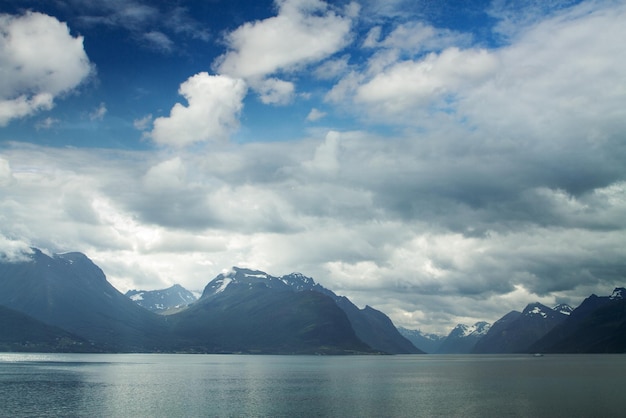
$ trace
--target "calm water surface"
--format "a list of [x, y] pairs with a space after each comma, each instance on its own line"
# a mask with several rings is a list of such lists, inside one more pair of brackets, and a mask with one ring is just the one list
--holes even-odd
[[310, 416], [355, 417], [435, 417], [611, 417], [626, 416], [623, 399], [626, 386], [626, 355], [471, 356], [350, 356], [346, 357], [134, 354], [32, 354], [0, 353], [0, 417], [76, 416], [93, 417], [177, 417], [234, 416], [287, 417]]

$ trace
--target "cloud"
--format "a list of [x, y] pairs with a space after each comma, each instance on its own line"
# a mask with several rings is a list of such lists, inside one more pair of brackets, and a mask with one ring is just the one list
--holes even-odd
[[152, 124], [153, 118], [152, 114], [148, 114], [142, 118], [136, 119], [133, 121], [133, 125], [137, 130], [144, 131], [148, 129]]
[[[517, 35], [507, 44], [491, 49], [464, 46], [466, 39], [461, 35], [446, 33], [419, 23], [404, 24], [396, 28], [382, 41], [370, 41], [370, 47], [377, 47], [364, 66], [345, 75], [327, 95], [327, 101], [348, 107], [364, 118], [382, 123], [406, 125], [439, 131], [443, 125], [464, 123], [468, 127], [489, 127], [501, 132], [506, 124], [508, 131], [536, 136], [538, 130], [559, 136], [566, 136], [575, 132], [597, 130], [598, 120], [609, 128], [620, 118], [615, 113], [622, 98], [610, 84], [623, 85], [623, 77], [618, 73], [624, 53], [624, 44], [618, 41], [625, 34], [621, 22], [626, 12], [624, 7], [610, 2], [591, 2], [554, 12], [541, 21], [529, 19], [527, 26], [517, 27]], [[579, 117], [571, 118], [571, 112], [578, 112]], [[550, 125], [549, 131], [542, 131]]]
[[314, 122], [321, 119], [326, 116], [326, 113], [316, 108], [313, 108], [309, 113], [306, 118], [306, 120], [310, 122]]
[[[375, 21], [380, 30], [360, 30], [367, 45], [351, 55], [339, 50], [321, 58], [274, 62], [258, 79], [200, 73], [181, 84], [180, 93], [188, 103], [174, 105], [169, 115], [153, 120], [151, 115], [134, 121], [139, 130], [149, 130], [159, 149], [130, 152], [48, 147], [5, 142], [0, 149], [0, 222], [3, 240], [53, 249], [84, 251], [100, 265], [118, 288], [164, 288], [176, 282], [197, 290], [225, 268], [235, 265], [259, 268], [278, 275], [298, 270], [363, 307], [366, 303], [389, 314], [397, 325], [444, 333], [459, 322], [494, 321], [507, 312], [534, 301], [578, 304], [591, 293], [608, 294], [614, 286], [624, 286], [626, 247], [626, 141], [623, 24], [626, 7], [612, 2], [591, 2], [520, 20], [523, 24], [495, 46], [475, 45], [476, 39], [405, 18], [401, 23]], [[221, 141], [235, 130], [249, 83], [274, 82], [264, 98], [278, 102], [295, 91], [300, 65], [312, 65], [319, 85], [335, 84], [324, 109], [330, 114], [356, 116], [360, 131], [311, 129], [307, 138], [287, 141], [239, 143]], [[308, 10], [303, 2], [290, 2], [299, 12], [279, 9], [278, 16], [329, 17], [345, 22], [354, 15], [341, 16], [314, 0]], [[276, 23], [269, 19], [247, 25], [265, 29]], [[230, 44], [233, 60], [239, 50]], [[321, 114], [310, 110], [309, 120]]]
[[238, 127], [238, 115], [243, 105], [242, 101], [247, 91], [246, 83], [241, 80], [222, 75], [213, 75], [203, 72], [192, 76], [180, 86], [179, 92], [188, 102], [187, 106], [177, 103], [171, 110], [169, 117], [155, 118], [150, 136], [157, 144], [178, 147], [183, 147], [200, 142], [226, 140], [230, 133]]
[[154, 31], [154, 30], [143, 34], [142, 37], [149, 45], [155, 49], [168, 53], [172, 51], [174, 47], [174, 42], [165, 34], [159, 31]]
[[345, 16], [337, 14], [326, 2], [318, 0], [277, 0], [278, 15], [267, 19], [245, 24], [225, 36], [229, 51], [219, 57], [214, 63], [217, 72], [247, 80], [251, 87], [259, 92], [262, 102], [268, 104], [286, 104], [293, 95], [294, 87], [293, 83], [267, 77], [278, 72], [290, 72], [326, 58], [345, 47], [351, 40], [351, 22], [358, 8], [352, 3], [344, 10]]
[[106, 114], [107, 112], [107, 108], [105, 104], [106, 103], [100, 103], [100, 105], [89, 114], [89, 118], [93, 121], [98, 120], [102, 120]]
[[44, 14], [32, 12], [19, 16], [0, 14], [0, 65], [4, 70], [0, 82], [0, 126], [5, 126], [13, 119], [28, 116], [43, 110], [48, 110], [53, 107], [55, 98], [71, 91], [87, 79], [93, 69], [84, 50], [82, 37], [72, 37], [66, 24]]
[[270, 74], [320, 60], [343, 48], [350, 39], [351, 19], [341, 16], [330, 10], [325, 2], [317, 0], [277, 0], [278, 15], [264, 20], [242, 25], [226, 37], [230, 50], [217, 61], [217, 69], [221, 73], [243, 78], [261, 78]]
[[405, 118], [407, 111], [414, 112], [416, 107], [424, 107], [428, 109], [432, 107], [446, 111], [449, 100], [453, 100], [461, 87], [468, 85], [474, 86], [485, 81], [493, 75], [499, 66], [496, 58], [486, 50], [460, 50], [454, 47], [444, 50], [439, 54], [431, 53], [420, 61], [407, 61], [395, 64], [385, 71], [378, 74], [358, 87], [354, 99], [356, 103], [366, 105], [375, 113], [396, 119], [398, 114]]
[[339, 170], [340, 166], [338, 159], [340, 133], [332, 131], [327, 134], [324, 142], [316, 148], [314, 156], [311, 161], [306, 161], [303, 163], [304, 167], [313, 172], [334, 174]]
[[269, 78], [254, 84], [253, 86], [259, 94], [262, 103], [267, 104], [286, 105], [292, 101], [294, 94], [295, 87], [293, 83], [273, 78]]
[[37, 130], [46, 129], [50, 129], [60, 124], [60, 120], [51, 117], [47, 117], [35, 123], [35, 127]]

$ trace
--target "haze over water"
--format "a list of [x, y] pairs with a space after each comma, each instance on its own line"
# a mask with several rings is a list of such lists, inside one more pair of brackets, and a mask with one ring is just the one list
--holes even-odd
[[626, 373], [626, 355], [555, 355], [540, 357], [525, 355], [472, 355], [354, 356], [350, 357], [132, 354], [31, 354], [1, 353], [0, 361], [0, 416], [131, 416], [136, 417], [259, 416], [460, 416], [468, 417], [503, 416], [563, 417], [623, 416], [623, 377]]

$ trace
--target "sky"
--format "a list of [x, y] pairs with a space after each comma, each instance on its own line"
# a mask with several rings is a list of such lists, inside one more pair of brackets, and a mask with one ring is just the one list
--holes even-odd
[[196, 291], [232, 265], [262, 270], [276, 276], [299, 271], [362, 307], [369, 305], [388, 314], [397, 326], [444, 334], [458, 323], [491, 322], [532, 302], [578, 304], [590, 294], [606, 295], [626, 282], [626, 39], [626, 2], [609, 0], [576, 1], [316, 0], [177, 0], [0, 0], [0, 252], [4, 259], [17, 259], [32, 246], [52, 253], [80, 250], [92, 259], [120, 291], [162, 289], [177, 283]]

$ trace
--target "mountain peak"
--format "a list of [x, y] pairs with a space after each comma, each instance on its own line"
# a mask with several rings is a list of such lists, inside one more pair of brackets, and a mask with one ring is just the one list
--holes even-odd
[[565, 315], [570, 315], [573, 310], [573, 309], [570, 305], [564, 304], [559, 304], [552, 308], [555, 312], [558, 312]]
[[620, 300], [625, 298], [626, 296], [626, 288], [620, 287], [616, 288], [615, 288], [611, 296], [610, 297], [611, 300], [616, 300], [614, 299]]
[[534, 302], [536, 303], [531, 303], [526, 306], [522, 313], [525, 316], [536, 316], [544, 318], [548, 318], [554, 311], [550, 308], [538, 302]]

